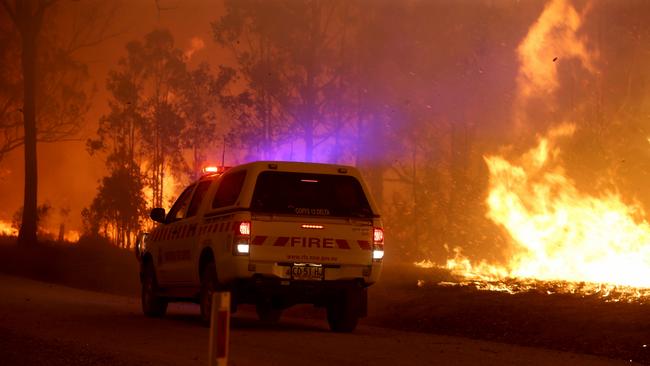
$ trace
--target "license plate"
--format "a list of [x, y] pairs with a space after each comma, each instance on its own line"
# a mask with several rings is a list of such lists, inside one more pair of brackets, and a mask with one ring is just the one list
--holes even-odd
[[294, 265], [291, 269], [291, 276], [292, 280], [297, 280], [316, 281], [323, 280], [324, 276], [324, 270], [322, 266], [314, 266], [298, 265]]

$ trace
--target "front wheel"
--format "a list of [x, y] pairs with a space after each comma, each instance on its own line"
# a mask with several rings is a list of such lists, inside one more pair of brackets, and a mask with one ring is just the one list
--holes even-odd
[[158, 286], [154, 268], [152, 262], [147, 262], [145, 265], [142, 281], [142, 285], [141, 300], [143, 313], [149, 317], [161, 317], [165, 315], [168, 305], [168, 301], [164, 298], [158, 295]]

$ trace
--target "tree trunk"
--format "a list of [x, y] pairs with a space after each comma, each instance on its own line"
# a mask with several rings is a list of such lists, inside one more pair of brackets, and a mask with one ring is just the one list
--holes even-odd
[[23, 8], [24, 13], [19, 15], [25, 23], [21, 32], [22, 38], [22, 69], [24, 85], [24, 103], [23, 107], [24, 123], [24, 151], [25, 177], [23, 213], [18, 239], [19, 245], [32, 245], [36, 243], [37, 237], [37, 153], [36, 121], [35, 72], [37, 27], [30, 19], [29, 6]]

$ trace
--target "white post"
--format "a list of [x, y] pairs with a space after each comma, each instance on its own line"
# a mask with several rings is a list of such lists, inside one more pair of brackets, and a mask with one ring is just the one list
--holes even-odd
[[209, 348], [209, 357], [208, 366], [228, 366], [230, 322], [230, 292], [214, 292], [212, 296], [211, 318], [210, 325]]

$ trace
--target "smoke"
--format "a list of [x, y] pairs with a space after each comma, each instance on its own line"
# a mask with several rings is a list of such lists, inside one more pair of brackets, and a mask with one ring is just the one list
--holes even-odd
[[205, 43], [203, 39], [195, 36], [191, 38], [189, 47], [185, 52], [184, 54], [187, 59], [187, 60], [191, 60], [193, 55], [198, 51], [199, 51], [205, 48]]

